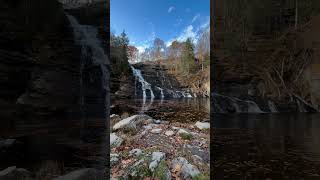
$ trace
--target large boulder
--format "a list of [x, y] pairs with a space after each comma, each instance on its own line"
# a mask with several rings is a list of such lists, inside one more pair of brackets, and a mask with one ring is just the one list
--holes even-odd
[[210, 129], [210, 123], [206, 122], [203, 122], [197, 121], [195, 125], [197, 128], [201, 130]]
[[179, 158], [175, 158], [171, 163], [171, 168], [174, 169], [178, 168], [181, 169], [181, 174], [184, 179], [191, 178], [193, 178], [200, 174], [200, 172], [197, 167], [189, 163], [186, 159], [182, 157], [177, 157]]
[[15, 166], [11, 166], [13, 167], [9, 167], [1, 171], [0, 172], [0, 180], [16, 180], [20, 179], [27, 180], [33, 180], [31, 172], [27, 171], [26, 169], [18, 168]]
[[143, 122], [148, 119], [151, 119], [151, 117], [143, 114], [141, 115], [134, 115], [120, 121], [113, 126], [113, 130], [127, 129], [128, 130], [136, 130], [138, 126], [142, 126]]
[[153, 152], [152, 155], [152, 160], [150, 164], [149, 165], [149, 169], [153, 172], [158, 166], [161, 160], [165, 158], [165, 153], [161, 152]]
[[123, 140], [120, 136], [119, 138], [115, 133], [111, 133], [113, 134], [110, 134], [110, 144], [111, 148], [118, 147], [122, 144]]

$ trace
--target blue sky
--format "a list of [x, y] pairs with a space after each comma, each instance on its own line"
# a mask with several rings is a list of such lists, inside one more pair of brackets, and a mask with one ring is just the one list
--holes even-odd
[[136, 46], [141, 51], [152, 44], [153, 40], [157, 37], [163, 40], [168, 45], [174, 40], [184, 41], [188, 37], [196, 39], [197, 33], [201, 28], [209, 28], [210, 10], [210, 0], [110, 0], [111, 4], [111, 10], [110, 14], [111, 22], [111, 31], [117, 35], [121, 33], [124, 29], [130, 39], [130, 44]]

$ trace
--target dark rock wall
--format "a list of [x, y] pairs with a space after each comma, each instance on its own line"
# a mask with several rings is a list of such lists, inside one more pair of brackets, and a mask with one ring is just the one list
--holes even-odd
[[78, 90], [79, 68], [78, 58], [74, 56], [78, 51], [73, 42], [72, 33], [69, 28], [69, 24], [63, 12], [61, 5], [53, 0], [43, 1], [39, 0], [1, 1], [0, 26], [5, 28], [0, 28], [0, 63], [1, 75], [0, 82], [1, 86], [0, 91], [0, 103], [2, 107], [0, 114], [5, 119], [16, 119], [19, 114], [25, 118], [32, 118], [36, 116], [61, 116], [66, 118], [71, 111], [77, 111], [78, 98], [79, 94]]
[[[0, 46], [0, 114], [1, 120], [11, 121], [15, 123], [21, 119], [31, 121], [42, 119], [47, 121], [49, 119], [70, 119], [74, 120], [84, 118], [101, 119], [93, 122], [95, 127], [100, 127], [105, 128], [108, 115], [109, 99], [108, 101], [109, 91], [103, 91], [101, 86], [101, 75], [100, 68], [91, 66], [86, 67], [84, 74], [90, 74], [90, 78], [94, 77], [94, 81], [90, 80], [88, 75], [84, 80], [86, 88], [85, 96], [87, 97], [86, 102], [85, 113], [79, 103], [80, 95], [80, 61], [81, 47], [76, 46], [73, 37], [73, 33], [61, 4], [54, 0], [29, 0], [9, 1], [1, 0], [0, 5]], [[79, 15], [83, 12], [88, 12], [76, 17], [82, 25], [92, 20], [91, 25], [97, 26], [102, 40], [102, 45], [106, 47], [106, 55], [108, 47], [109, 29], [107, 26], [108, 18], [106, 11], [107, 5], [100, 4], [86, 9], [81, 9], [72, 12]]]

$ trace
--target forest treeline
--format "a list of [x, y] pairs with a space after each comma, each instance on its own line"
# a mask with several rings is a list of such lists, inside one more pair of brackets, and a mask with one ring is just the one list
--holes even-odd
[[216, 4], [216, 11], [214, 11], [214, 25], [216, 29], [213, 39], [213, 47], [215, 55], [218, 60], [217, 75], [218, 80], [225, 81], [228, 77], [232, 81], [238, 80], [238, 82], [260, 83], [263, 94], [263, 96], [273, 99], [291, 100], [297, 97], [307, 102], [311, 102], [310, 85], [304, 76], [305, 69], [311, 64], [314, 53], [312, 48], [304, 46], [305, 34], [311, 26], [316, 26], [310, 23], [312, 18], [320, 14], [320, 1], [316, 0], [223, 0]]
[[123, 32], [117, 36], [113, 34], [111, 36], [111, 60], [113, 63], [113, 69], [120, 72], [126, 73], [128, 70], [129, 62], [133, 63], [144, 62], [156, 62], [164, 66], [168, 69], [170, 73], [183, 76], [195, 74], [204, 70], [207, 69], [210, 63], [210, 31], [207, 29], [201, 32], [198, 39], [196, 40], [189, 38], [182, 42], [175, 40], [168, 46], [166, 46], [165, 42], [159, 38], [155, 38], [151, 47], [147, 48], [141, 53], [135, 46], [129, 45], [129, 40], [125, 32]]

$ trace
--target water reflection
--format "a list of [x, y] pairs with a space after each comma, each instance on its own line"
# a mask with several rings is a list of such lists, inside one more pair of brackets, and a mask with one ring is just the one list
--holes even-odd
[[[320, 114], [308, 114], [304, 113], [290, 114], [285, 114], [271, 114], [249, 115], [248, 114], [230, 115], [214, 114], [211, 118], [213, 121], [214, 133], [217, 139], [224, 136], [229, 136], [231, 144], [238, 144], [240, 140], [236, 140], [233, 135], [238, 133], [247, 138], [251, 138], [258, 147], [264, 147], [266, 149], [270, 150], [270, 153], [294, 153], [298, 156], [308, 160], [316, 161], [320, 161]], [[243, 146], [249, 145], [244, 143]], [[224, 143], [219, 145], [224, 146]], [[266, 153], [265, 156], [269, 156]]]

